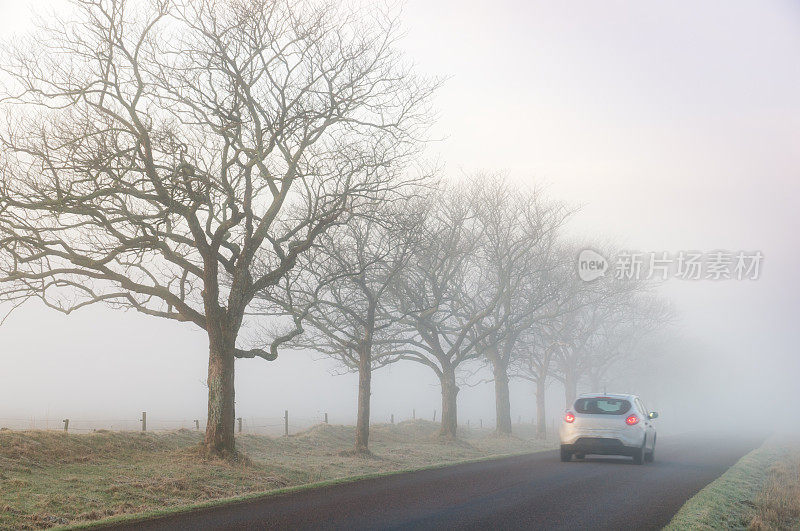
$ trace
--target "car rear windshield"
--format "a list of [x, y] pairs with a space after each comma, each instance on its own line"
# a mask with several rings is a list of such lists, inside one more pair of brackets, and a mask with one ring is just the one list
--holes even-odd
[[599, 398], [584, 398], [578, 399], [575, 403], [575, 408], [578, 413], [587, 414], [597, 414], [622, 415], [629, 411], [631, 407], [631, 403], [627, 400], [623, 399], [609, 398], [597, 397]]

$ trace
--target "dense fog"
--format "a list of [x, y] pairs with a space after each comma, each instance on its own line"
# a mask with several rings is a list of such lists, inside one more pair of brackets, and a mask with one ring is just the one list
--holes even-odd
[[[425, 158], [440, 161], [442, 179], [451, 183], [466, 183], [478, 171], [502, 172], [517, 189], [538, 189], [546, 198], [576, 210], [564, 227], [565, 240], [597, 242], [605, 248], [644, 253], [725, 252], [763, 255], [757, 279], [667, 279], [654, 289], [675, 308], [666, 333], [650, 340], [639, 361], [613, 366], [597, 390], [587, 378], [578, 382], [578, 392], [633, 392], [660, 414], [659, 426], [665, 433], [719, 427], [752, 430], [796, 429], [800, 422], [796, 401], [800, 306], [796, 269], [800, 259], [796, 235], [800, 174], [800, 67], [796, 51], [800, 46], [800, 5], [786, 1], [761, 4], [734, 2], [647, 4], [630, 2], [612, 14], [601, 5], [587, 2], [559, 6], [548, 2], [428, 2], [409, 0], [400, 14], [407, 33], [400, 43], [422, 74], [446, 77], [432, 104], [438, 112]], [[142, 410], [153, 428], [192, 427], [206, 418], [208, 337], [197, 327], [95, 305], [65, 316], [33, 300], [15, 310], [0, 327], [0, 427], [59, 429], [63, 418], [73, 419], [75, 428], [137, 429]], [[358, 377], [311, 350], [281, 349], [277, 360], [247, 359], [236, 361], [236, 413], [248, 426], [279, 434], [285, 409], [293, 431], [323, 420], [326, 413], [331, 423], [355, 423]], [[371, 422], [378, 423], [442, 415], [439, 382], [428, 368], [404, 360], [374, 371]], [[491, 370], [474, 360], [459, 368], [458, 424], [495, 426], [495, 406]], [[31, 8], [46, 9], [45, 2], [0, 2], [0, 37], [7, 40], [28, 27]], [[535, 415], [534, 389], [528, 381], [511, 378], [511, 421], [531, 422]], [[566, 404], [562, 384], [553, 380], [547, 387], [547, 423], [559, 418]]]

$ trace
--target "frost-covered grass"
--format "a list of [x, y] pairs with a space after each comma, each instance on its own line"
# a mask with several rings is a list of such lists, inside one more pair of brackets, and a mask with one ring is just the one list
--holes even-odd
[[0, 431], [0, 528], [39, 528], [93, 521], [105, 517], [154, 511], [333, 479], [418, 468], [491, 456], [555, 448], [555, 441], [535, 441], [531, 426], [515, 426], [518, 437], [495, 437], [490, 430], [463, 432], [460, 441], [448, 442], [436, 438], [438, 424], [417, 420], [391, 425], [375, 425], [371, 431], [372, 457], [349, 455], [354, 433], [350, 426], [320, 425], [287, 438], [246, 435], [237, 436], [237, 447], [247, 457], [239, 462], [201, 459], [196, 451], [202, 434], [187, 430], [163, 433], [102, 432], [80, 435], [41, 431]]
[[772, 464], [768, 478], [755, 501], [755, 514], [750, 523], [750, 528], [759, 530], [776, 529], [800, 529], [800, 443], [796, 442], [787, 447], [785, 456]]
[[685, 504], [665, 529], [670, 530], [737, 529], [800, 529], [800, 445], [796, 441], [788, 442], [784, 439], [774, 438], [742, 458], [719, 478], [707, 486]]

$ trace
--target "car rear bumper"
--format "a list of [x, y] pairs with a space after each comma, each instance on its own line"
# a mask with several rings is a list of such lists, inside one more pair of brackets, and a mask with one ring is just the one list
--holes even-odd
[[561, 450], [576, 454], [614, 455], [633, 456], [641, 449], [641, 444], [634, 446], [624, 444], [622, 440], [616, 438], [596, 437], [580, 437], [571, 444], [561, 444]]
[[625, 447], [640, 448], [645, 438], [645, 430], [639, 426], [632, 426], [605, 428], [594, 428], [583, 426], [575, 426], [564, 422], [560, 431], [560, 441], [562, 445], [574, 445], [583, 440], [580, 444], [585, 445], [597, 446], [603, 448], [620, 444]]

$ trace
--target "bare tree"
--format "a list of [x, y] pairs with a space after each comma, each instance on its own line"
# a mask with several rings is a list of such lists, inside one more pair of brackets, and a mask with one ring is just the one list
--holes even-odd
[[477, 248], [483, 229], [475, 214], [472, 196], [477, 189], [474, 183], [466, 186], [446, 188], [431, 202], [428, 214], [422, 225], [413, 256], [404, 270], [395, 292], [396, 312], [404, 317], [400, 320], [402, 333], [408, 350], [401, 358], [425, 365], [432, 369], [440, 380], [442, 399], [442, 407], [440, 435], [446, 438], [455, 438], [457, 426], [457, 397], [459, 390], [455, 374], [461, 364], [480, 355], [478, 345], [485, 337], [476, 331], [476, 326], [491, 313], [501, 296], [487, 277], [477, 257]]
[[478, 244], [480, 267], [486, 271], [486, 280], [501, 297], [486, 319], [477, 322], [473, 333], [481, 338], [480, 346], [484, 359], [492, 370], [495, 393], [497, 434], [509, 435], [512, 430], [509, 385], [509, 366], [519, 340], [538, 320], [546, 318], [547, 310], [553, 311], [551, 303], [558, 295], [559, 278], [557, 274], [559, 266], [556, 245], [558, 233], [568, 214], [564, 206], [546, 201], [538, 190], [518, 190], [502, 178], [481, 176], [480, 185], [472, 200], [479, 202], [474, 209], [483, 232]]
[[554, 327], [558, 332], [556, 354], [554, 359], [556, 371], [552, 373], [555, 379], [561, 382], [564, 387], [566, 408], [576, 400], [579, 382], [587, 376], [591, 362], [591, 342], [600, 324], [604, 309], [590, 303], [583, 303], [578, 308], [563, 315]]
[[292, 342], [297, 346], [315, 350], [335, 359], [347, 370], [356, 371], [359, 376], [357, 418], [354, 449], [356, 453], [368, 453], [372, 370], [396, 361], [406, 347], [397, 333], [396, 325], [402, 317], [387, 299], [412, 254], [421, 218], [421, 206], [412, 195], [405, 200], [392, 202], [352, 218], [348, 224], [340, 226], [320, 237], [312, 250], [304, 256], [296, 274], [285, 279], [283, 292], [266, 292], [263, 298], [284, 313], [293, 313], [305, 324], [303, 333]]
[[207, 450], [226, 455], [234, 451], [234, 359], [243, 358], [275, 359], [278, 346], [300, 333], [296, 327], [272, 339], [270, 347], [243, 349], [236, 344], [252, 297], [278, 284], [319, 236], [357, 204], [379, 200], [396, 187], [404, 165], [416, 152], [429, 115], [426, 103], [435, 85], [415, 77], [394, 44], [398, 34], [395, 18], [377, 12], [348, 9], [334, 2], [271, 0], [181, 0], [130, 4], [124, 0], [75, 0], [74, 19], [56, 20], [24, 44], [2, 51], [3, 70], [12, 81], [0, 95], [7, 118], [0, 139], [0, 275], [2, 300], [15, 304], [33, 297], [64, 313], [96, 302], [194, 324], [207, 332], [209, 340]]

